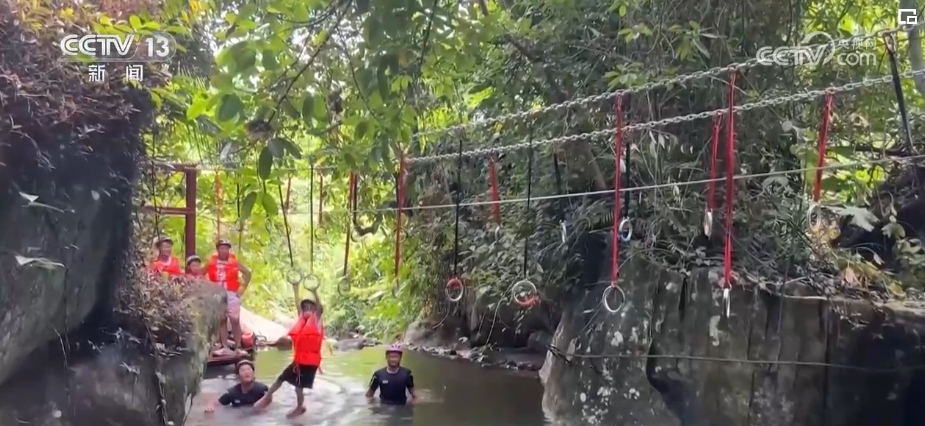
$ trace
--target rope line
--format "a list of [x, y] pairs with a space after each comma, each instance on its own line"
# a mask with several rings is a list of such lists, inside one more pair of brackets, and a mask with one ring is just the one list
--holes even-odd
[[532, 230], [533, 215], [531, 209], [532, 190], [533, 170], [533, 156], [534, 152], [532, 148], [528, 150], [528, 158], [526, 180], [526, 200], [525, 217], [528, 227], [531, 231], [527, 233], [524, 239], [523, 248], [522, 272], [525, 280], [529, 278], [529, 245], [530, 235], [533, 233]]
[[730, 72], [728, 87], [728, 111], [726, 121], [726, 171], [725, 188], [726, 192], [725, 215], [724, 271], [724, 291], [728, 292], [732, 284], [732, 237], [734, 220], [733, 216], [734, 212], [735, 190], [734, 182], [735, 170], [735, 109], [736, 71]]
[[314, 277], [314, 261], [315, 233], [316, 227], [314, 221], [314, 188], [315, 166], [313, 161], [310, 166], [309, 198], [308, 203], [309, 209], [310, 241], [309, 254], [310, 258], [309, 269], [309, 274]]
[[708, 186], [708, 200], [707, 198], [708, 213], [712, 213], [716, 207], [715, 182], [717, 175], [717, 160], [719, 152], [719, 144], [722, 121], [722, 116], [714, 116], [711, 138], [711, 146], [710, 169], [709, 174], [711, 181]]
[[822, 168], [825, 164], [825, 160], [827, 153], [827, 143], [834, 97], [831, 93], [825, 96], [817, 146], [818, 150], [817, 168], [814, 179], [813, 196], [813, 201], [818, 202], [821, 197], [821, 187], [823, 172]]
[[402, 246], [401, 242], [402, 238], [403, 213], [403, 209], [405, 202], [405, 180], [406, 168], [404, 151], [400, 151], [399, 170], [397, 186], [397, 206], [396, 229], [396, 237], [395, 246], [394, 263], [396, 286], [400, 276], [400, 271], [402, 252]]
[[217, 172], [214, 177], [214, 187], [216, 198], [216, 241], [221, 238], [222, 234], [221, 231], [222, 220], [223, 198], [223, 194], [221, 182], [220, 177]]
[[[655, 81], [640, 85], [576, 99], [549, 105], [539, 108], [515, 112], [446, 127], [414, 133], [411, 139], [416, 140], [422, 137], [487, 127], [495, 124], [521, 120], [534, 116], [611, 99], [623, 95], [648, 92], [654, 89], [684, 84], [692, 81], [761, 66], [774, 66], [771, 61], [754, 58], [741, 63], [732, 63], [722, 67], [718, 67]], [[795, 48], [806, 49], [835, 48], [856, 43], [870, 39], [878, 39], [904, 31], [909, 31], [925, 23], [890, 28], [863, 35], [858, 35], [842, 39], [833, 39], [826, 43], [803, 46], [788, 46]]]
[[458, 155], [456, 173], [456, 184], [455, 205], [454, 245], [453, 260], [454, 264], [453, 269], [454, 278], [458, 279], [459, 251], [459, 228], [462, 199], [462, 183], [461, 179], [463, 144], [463, 139], [460, 137], [458, 144]]
[[[790, 95], [737, 105], [733, 110], [737, 113], [821, 97], [828, 93], [834, 94], [856, 90], [881, 84], [892, 83], [893, 75], [886, 75], [876, 78], [866, 79], [841, 86], [835, 86], [824, 89], [807, 91]], [[727, 107], [718, 110], [707, 111], [629, 125], [624, 127], [624, 133], [649, 129], [672, 124], [676, 124], [724, 115], [728, 113]], [[611, 136], [614, 132], [614, 128], [609, 128], [580, 134], [561, 136], [533, 142], [534, 146], [540, 146], [550, 144], [559, 144]], [[479, 156], [510, 151], [514, 151], [527, 148], [527, 143], [514, 144], [473, 150], [462, 153], [467, 157]], [[425, 163], [458, 157], [458, 153], [418, 157], [409, 159], [408, 163]], [[904, 72], [900, 78], [908, 78], [925, 74], [925, 70]]]
[[[348, 280], [349, 274], [349, 261], [350, 245], [353, 221], [348, 218], [348, 224], [345, 236], [345, 248], [343, 266], [343, 278]], [[356, 172], [352, 172], [349, 179], [348, 198], [347, 202], [348, 204], [348, 211], [355, 215], [357, 211], [356, 206], [356, 199], [355, 195], [357, 184], [357, 176]]]
[[491, 198], [493, 202], [492, 207], [492, 212], [496, 222], [499, 227], [502, 225], [501, 218], [500, 205], [498, 202], [500, 199], [500, 195], [497, 170], [496, 155], [490, 155], [488, 166], [489, 166], [490, 190]]
[[615, 127], [614, 136], [615, 141], [614, 162], [615, 167], [614, 176], [614, 190], [612, 191], [614, 196], [612, 240], [612, 248], [610, 287], [617, 287], [618, 275], [618, 253], [620, 237], [620, 228], [619, 230], [621, 207], [621, 201], [620, 197], [621, 189], [621, 174], [622, 170], [620, 162], [622, 156], [624, 131], [623, 116], [623, 94], [616, 97], [614, 104]]

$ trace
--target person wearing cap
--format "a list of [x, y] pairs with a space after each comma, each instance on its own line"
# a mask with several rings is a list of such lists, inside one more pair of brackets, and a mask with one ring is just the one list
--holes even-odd
[[392, 344], [386, 348], [386, 367], [378, 370], [372, 376], [366, 395], [367, 399], [372, 401], [378, 388], [380, 403], [387, 405], [405, 405], [409, 402], [406, 393], [411, 395], [411, 402], [417, 401], [417, 395], [411, 370], [401, 366], [403, 351], [400, 344]]
[[202, 266], [201, 258], [197, 255], [192, 255], [186, 258], [186, 275], [190, 277], [196, 278], [200, 278], [204, 276], [205, 272]]
[[242, 348], [243, 333], [240, 322], [241, 298], [250, 282], [252, 275], [249, 269], [237, 261], [236, 257], [230, 252], [232, 245], [228, 240], [221, 239], [216, 244], [216, 253], [211, 256], [206, 267], [206, 275], [211, 282], [224, 288], [227, 294], [226, 316], [227, 320], [223, 319], [220, 325], [220, 340], [223, 346], [227, 348], [226, 338], [227, 334], [227, 327], [226, 323], [230, 322], [236, 350], [239, 355], [246, 353]]
[[293, 362], [285, 368], [270, 388], [265, 396], [254, 406], [262, 409], [272, 402], [272, 395], [286, 382], [295, 387], [297, 404], [295, 408], [287, 414], [287, 418], [292, 418], [303, 414], [307, 411], [304, 406], [304, 389], [312, 389], [316, 374], [320, 373], [320, 367], [322, 359], [322, 349], [324, 342], [324, 333], [320, 302], [309, 299], [303, 299], [298, 305], [300, 313], [298, 320], [289, 333], [293, 343]]
[[208, 414], [214, 412], [217, 404], [234, 407], [234, 408], [252, 406], [258, 401], [264, 397], [268, 390], [267, 386], [255, 380], [255, 365], [250, 361], [244, 360], [236, 364], [236, 370], [237, 378], [239, 383], [229, 389], [221, 396], [216, 400], [210, 401], [205, 410]]
[[173, 240], [166, 236], [162, 236], [155, 240], [155, 247], [159, 253], [152, 263], [151, 268], [156, 274], [170, 276], [178, 276], [183, 275], [179, 261], [172, 253], [173, 244]]

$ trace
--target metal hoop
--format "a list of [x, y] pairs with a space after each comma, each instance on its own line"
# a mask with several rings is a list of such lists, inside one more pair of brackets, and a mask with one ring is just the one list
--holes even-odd
[[703, 229], [705, 236], [710, 237], [712, 233], [713, 223], [713, 209], [707, 209], [704, 216]]
[[299, 270], [294, 268], [293, 268], [286, 272], [285, 278], [292, 286], [296, 286], [305, 281], [306, 275]]
[[560, 221], [559, 224], [560, 224], [561, 234], [561, 240], [563, 244], [567, 242], [567, 229], [565, 221]]
[[619, 236], [622, 242], [629, 242], [633, 235], [633, 227], [631, 222], [629, 218], [624, 218], [620, 223], [618, 227]]
[[349, 274], [341, 277], [340, 281], [339, 281], [337, 289], [339, 294], [343, 295], [350, 291], [351, 287]]
[[493, 231], [493, 237], [496, 241], [501, 239], [503, 233], [503, 229], [499, 224]]
[[534, 306], [538, 300], [538, 289], [530, 280], [522, 280], [512, 285], [511, 290], [512, 296], [514, 303], [521, 307], [525, 308]]
[[724, 287], [723, 292], [723, 312], [724, 318], [729, 318], [731, 313], [731, 294], [729, 287]]
[[[463, 297], [465, 292], [465, 288], [461, 280], [460, 281], [457, 277], [453, 277], [446, 283], [445, 288], [445, 293], [449, 301], [455, 303], [460, 301]], [[452, 290], [457, 288], [459, 289], [458, 294], [454, 296]]]
[[[303, 282], [302, 280], [303, 285], [307, 290], [312, 291], [316, 290], [320, 287], [321, 283], [320, 278], [312, 274], [304, 275]], [[315, 285], [311, 285], [312, 282]]]
[[[602, 303], [605, 309], [610, 313], [617, 313], [623, 308], [625, 304], [626, 296], [623, 290], [619, 286], [613, 285], [609, 285], [604, 291], [602, 295]], [[615, 291], [616, 291], [619, 297], [619, 303], [614, 308], [609, 301], [610, 294]]]
[[[822, 205], [817, 202], [812, 202], [809, 207], [807, 211], [807, 225], [810, 231], [821, 225], [822, 219], [819, 215], [822, 210]], [[812, 219], [814, 214], [817, 214], [817, 220]]]

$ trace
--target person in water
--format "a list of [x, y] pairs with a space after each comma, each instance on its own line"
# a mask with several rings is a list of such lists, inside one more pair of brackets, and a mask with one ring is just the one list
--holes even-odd
[[294, 357], [293, 362], [287, 366], [271, 386], [266, 395], [255, 406], [259, 408], [265, 408], [272, 400], [272, 396], [281, 386], [283, 382], [289, 383], [295, 387], [297, 401], [297, 405], [286, 417], [291, 418], [304, 414], [306, 410], [304, 406], [304, 389], [312, 389], [316, 375], [319, 371], [322, 359], [322, 348], [324, 340], [323, 324], [320, 317], [321, 304], [306, 298], [299, 303], [300, 317], [289, 333], [293, 343]]
[[197, 255], [190, 255], [186, 260], [186, 275], [190, 277], [196, 277], [200, 278], [204, 276], [205, 272], [202, 266], [201, 258]]
[[262, 398], [264, 397], [268, 390], [267, 386], [255, 380], [255, 369], [254, 364], [250, 361], [244, 360], [236, 364], [236, 372], [239, 383], [229, 389], [220, 397], [216, 400], [210, 401], [205, 410], [208, 414], [214, 412], [217, 404], [225, 406], [231, 406], [235, 408], [241, 407], [252, 406]]
[[213, 283], [224, 288], [227, 293], [226, 318], [222, 319], [219, 329], [219, 340], [225, 350], [231, 350], [227, 346], [228, 325], [230, 321], [236, 352], [240, 355], [246, 352], [242, 349], [243, 330], [240, 323], [241, 299], [251, 280], [252, 274], [248, 268], [238, 262], [236, 258], [231, 252], [232, 244], [227, 240], [221, 239], [216, 244], [216, 253], [211, 256], [207, 264], [206, 271], [208, 279]]
[[155, 244], [158, 254], [152, 263], [151, 268], [156, 274], [166, 277], [183, 275], [179, 261], [172, 253], [173, 244], [173, 240], [166, 236], [162, 236], [156, 239]]
[[388, 405], [406, 405], [408, 401], [407, 393], [411, 395], [411, 402], [417, 401], [417, 395], [411, 370], [401, 366], [403, 351], [401, 345], [393, 344], [386, 348], [386, 367], [378, 370], [372, 376], [366, 395], [367, 399], [372, 401], [378, 388], [380, 403]]

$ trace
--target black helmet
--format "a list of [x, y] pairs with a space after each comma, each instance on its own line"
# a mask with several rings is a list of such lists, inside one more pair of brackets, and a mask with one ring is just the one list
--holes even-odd
[[232, 245], [230, 241], [226, 239], [219, 239], [216, 243], [216, 248], [220, 247], [221, 246], [226, 246], [230, 248], [232, 247]]

